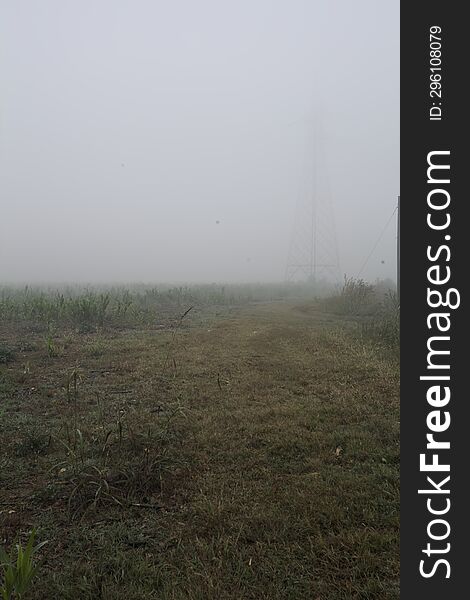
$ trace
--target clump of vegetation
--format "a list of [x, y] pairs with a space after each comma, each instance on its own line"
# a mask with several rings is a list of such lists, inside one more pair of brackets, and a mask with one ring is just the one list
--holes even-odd
[[321, 302], [320, 305], [332, 313], [351, 317], [359, 321], [362, 337], [371, 341], [395, 353], [399, 353], [400, 333], [400, 309], [397, 294], [388, 287], [384, 286], [382, 281], [374, 285], [370, 284], [361, 279], [349, 278], [345, 277], [343, 285], [339, 293]]
[[372, 319], [363, 323], [362, 326], [363, 334], [369, 338], [398, 354], [400, 345], [400, 307], [397, 294], [393, 292], [389, 292], [385, 296], [378, 312]]
[[18, 441], [16, 445], [16, 452], [17, 456], [25, 457], [32, 455], [38, 455], [44, 453], [50, 445], [51, 440], [50, 436], [46, 433], [35, 423], [34, 423], [26, 428], [23, 434]]
[[65, 458], [54, 465], [52, 470], [67, 496], [69, 516], [72, 520], [77, 516], [104, 504], [113, 504], [123, 506], [139, 506], [143, 503], [150, 505], [151, 499], [161, 491], [162, 476], [173, 471], [182, 465], [170, 451], [174, 432], [172, 428], [171, 419], [167, 419], [164, 425], [157, 425], [154, 421], [126, 423], [120, 414], [114, 425], [108, 428], [90, 428], [83, 432], [79, 429], [67, 431], [67, 438], [58, 440], [65, 450]]
[[57, 356], [58, 355], [58, 351], [56, 346], [51, 332], [49, 332], [47, 336], [45, 341], [46, 343], [46, 347], [49, 358], [53, 358]]
[[13, 360], [14, 356], [13, 350], [7, 346], [5, 345], [0, 345], [0, 364], [7, 364]]
[[175, 432], [173, 425], [175, 419], [182, 413], [177, 405], [164, 419], [152, 413], [144, 415], [132, 410], [119, 410], [114, 420], [107, 419], [99, 394], [97, 410], [83, 418], [81, 413], [79, 387], [81, 383], [81, 374], [75, 368], [68, 377], [66, 389], [68, 403], [70, 407], [69, 419], [65, 422], [64, 434], [55, 439], [65, 452], [62, 459], [52, 467], [51, 472], [62, 485], [63, 490], [68, 497], [67, 503], [70, 518], [107, 503], [123, 506], [138, 505], [160, 491], [163, 475], [176, 469], [182, 464], [170, 451]]
[[343, 288], [342, 287], [340, 298], [340, 303], [344, 313], [353, 315], [362, 314], [365, 312], [370, 311], [373, 303], [374, 290], [373, 286], [362, 279], [347, 278], [345, 277]]
[[90, 342], [84, 347], [84, 351], [86, 355], [90, 357], [95, 358], [102, 356], [107, 350], [107, 346], [105, 342], [101, 339], [97, 339]]
[[38, 570], [38, 566], [35, 562], [35, 554], [48, 542], [42, 542], [34, 546], [36, 532], [34, 528], [24, 549], [19, 542], [8, 554], [4, 548], [0, 546], [1, 583], [0, 590], [3, 600], [12, 600], [16, 599], [21, 600], [25, 598], [27, 593]]
[[[49, 329], [52, 325], [67, 325], [79, 328], [83, 327], [94, 328], [104, 325], [110, 315], [109, 307], [111, 300], [110, 294], [106, 292], [83, 290], [59, 290], [53, 291], [40, 288], [35, 290], [28, 287], [23, 289], [13, 288], [5, 288], [1, 290], [0, 299], [0, 319], [6, 322], [23, 322], [43, 325]], [[117, 295], [116, 302], [120, 301]]]
[[377, 306], [377, 300], [375, 294], [374, 286], [366, 282], [362, 279], [348, 278], [345, 276], [343, 285], [339, 293], [324, 300], [322, 304], [326, 309], [333, 313], [343, 315], [356, 316], [375, 313]]

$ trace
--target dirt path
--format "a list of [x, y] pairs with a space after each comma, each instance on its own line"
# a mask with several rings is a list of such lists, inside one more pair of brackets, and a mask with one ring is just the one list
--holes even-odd
[[187, 331], [177, 350], [177, 363], [181, 365], [177, 385], [183, 391], [191, 411], [191, 457], [197, 467], [182, 546], [173, 559], [195, 588], [188, 597], [235, 598], [398, 598], [398, 369], [364, 344], [343, 324], [326, 314], [308, 314], [291, 305], [271, 304], [252, 307], [205, 329]]

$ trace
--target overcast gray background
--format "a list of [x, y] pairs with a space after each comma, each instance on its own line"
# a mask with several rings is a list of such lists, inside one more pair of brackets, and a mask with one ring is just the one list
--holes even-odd
[[[305, 149], [312, 131], [311, 119], [320, 119], [323, 132], [323, 151], [334, 207], [342, 273], [356, 275], [395, 206], [399, 182], [399, 1], [365, 0], [1, 0], [0, 17], [0, 281], [270, 281], [283, 280], [296, 203], [305, 178]], [[392, 222], [364, 271], [366, 278], [395, 277], [395, 232]]]

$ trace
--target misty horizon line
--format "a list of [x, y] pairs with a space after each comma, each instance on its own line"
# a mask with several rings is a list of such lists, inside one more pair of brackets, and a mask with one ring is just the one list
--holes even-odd
[[391, 283], [396, 287], [396, 279], [388, 277], [370, 279], [366, 277], [362, 277], [348, 276], [346, 273], [341, 280], [331, 281], [320, 279], [316, 282], [304, 280], [291, 281], [281, 280], [175, 280], [133, 280], [129, 279], [117, 280], [74, 280], [60, 281], [30, 280], [26, 281], [4, 280], [0, 281], [0, 289], [4, 287], [25, 288], [31, 287], [48, 288], [58, 288], [79, 287], [83, 288], [92, 287], [104, 287], [108, 288], [129, 286], [148, 288], [154, 286], [172, 287], [179, 286], [235, 286], [239, 285], [250, 286], [267, 286], [271, 285], [300, 286], [304, 285], [310, 287], [320, 286], [325, 287], [334, 287], [343, 283], [345, 279], [360, 280], [373, 285], [380, 283]]

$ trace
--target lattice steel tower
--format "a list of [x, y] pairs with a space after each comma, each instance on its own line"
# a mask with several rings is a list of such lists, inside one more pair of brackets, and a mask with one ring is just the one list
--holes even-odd
[[309, 281], [313, 282], [326, 281], [333, 284], [340, 280], [340, 272], [338, 248], [329, 180], [327, 173], [323, 138], [320, 126], [316, 125], [313, 129], [313, 135], [306, 145], [306, 157], [297, 204], [294, 224], [291, 237], [286, 270], [286, 281]]

